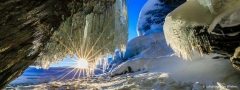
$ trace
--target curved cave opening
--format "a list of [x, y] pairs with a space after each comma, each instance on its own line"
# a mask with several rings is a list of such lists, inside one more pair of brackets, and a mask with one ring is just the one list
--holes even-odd
[[[12, 1], [7, 1], [5, 0], [0, 2], [0, 12], [2, 13], [0, 16], [0, 34], [0, 65], [0, 89], [5, 88], [8, 84], [10, 82], [25, 72], [23, 71], [31, 65], [37, 66], [45, 68], [49, 66], [53, 62], [58, 62], [67, 55], [85, 55], [90, 61], [94, 61], [98, 56], [105, 55], [114, 52], [115, 47], [122, 48], [126, 44], [127, 40], [127, 30], [128, 24], [127, 19], [126, 4], [125, 0], [119, 1], [113, 0], [91, 1], [83, 0], [78, 1], [74, 0], [66, 1], [60, 1], [52, 0], [48, 1], [44, 0], [40, 1], [28, 1], [24, 0]], [[120, 20], [121, 17], [121, 22], [115, 22], [116, 20]]]

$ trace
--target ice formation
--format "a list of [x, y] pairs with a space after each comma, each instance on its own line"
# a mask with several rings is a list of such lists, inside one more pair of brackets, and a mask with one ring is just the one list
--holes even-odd
[[[212, 2], [212, 0], [197, 0], [199, 3], [207, 8], [208, 8], [211, 13], [214, 13]], [[217, 0], [215, 0], [215, 1], [216, 1]], [[220, 3], [220, 0], [219, 1]]]
[[162, 32], [162, 28], [166, 15], [182, 3], [184, 2], [182, 1], [176, 1], [176, 3], [166, 3], [167, 1], [166, 2], [159, 0], [148, 0], [144, 5], [140, 12], [137, 24], [137, 30], [138, 36], [141, 36], [147, 34], [158, 32]]
[[[161, 17], [152, 17], [152, 15], [150, 15], [154, 13], [154, 11], [158, 11], [157, 10], [162, 8], [161, 6], [157, 6], [158, 4], [160, 5], [164, 3], [162, 3], [157, 0], [148, 0], [144, 5], [139, 15], [139, 17], [137, 25], [137, 30], [138, 36], [144, 35], [144, 34], [147, 30], [152, 29], [154, 28], [150, 26], [154, 24], [160, 24], [155, 22], [151, 20], [155, 18], [158, 19], [160, 18], [161, 20]], [[158, 26], [158, 27], [154, 27], [156, 28], [160, 28], [159, 27], [159, 25]], [[155, 4], [156, 4], [156, 6], [152, 6]], [[146, 22], [147, 19], [149, 22]], [[153, 13], [149, 13], [152, 12], [153, 12]], [[156, 12], [155, 14], [157, 14]], [[164, 18], [163, 16], [162, 18]]]
[[[143, 70], [144, 67], [141, 66], [145, 65], [147, 61], [148, 63], [149, 58], [158, 57], [163, 57], [171, 55], [173, 52], [172, 50], [166, 43], [163, 33], [157, 32], [159, 33], [152, 33], [147, 35], [139, 36], [129, 41], [127, 45], [126, 50], [124, 54], [124, 56], [122, 52], [121, 51], [119, 55], [118, 53], [120, 52], [118, 50], [115, 55], [116, 55], [109, 65], [107, 69], [107, 72], [111, 72], [113, 75], [116, 74], [120, 74], [128, 69], [128, 67], [132, 69], [132, 71]], [[132, 62], [131, 64], [128, 62]]]
[[[229, 26], [233, 24], [236, 25], [238, 20], [239, 19], [235, 19], [239, 16], [234, 16], [239, 12], [238, 10], [240, 5], [240, 1], [238, 0], [227, 1], [219, 2], [222, 0], [210, 0], [212, 1], [204, 0], [203, 1], [197, 0], [189, 0], [170, 13], [168, 15], [165, 19], [164, 28], [164, 32], [167, 42], [173, 49], [177, 54], [179, 56], [185, 59], [191, 59], [191, 55], [194, 50], [198, 50], [201, 55], [205, 52], [209, 52], [210, 47], [208, 38], [206, 36], [202, 35], [197, 35], [202, 32], [206, 32], [205, 30], [206, 28], [210, 34], [213, 30], [216, 25], [220, 23], [223, 26]], [[212, 7], [210, 8], [206, 8], [206, 6]], [[201, 28], [201, 30], [197, 30], [197, 29]], [[236, 20], [231, 20], [234, 19]]]
[[135, 38], [128, 42], [126, 49], [125, 56], [124, 54], [124, 59], [132, 58], [132, 57], [142, 53], [144, 51], [145, 51], [150, 48], [155, 46], [159, 45], [165, 41], [164, 35], [161, 33], [152, 33], [152, 34], [140, 36]]
[[224, 17], [219, 23], [221, 26], [222, 27], [228, 27], [235, 26], [240, 24], [240, 15], [239, 17], [240, 13], [240, 9]]
[[[32, 65], [43, 68], [48, 68], [51, 63], [58, 62], [62, 60], [66, 55], [70, 55], [71, 57], [75, 55], [79, 58], [84, 58], [88, 60], [91, 66], [91, 71], [95, 66], [95, 60], [102, 60], [102, 57], [106, 57], [110, 54], [114, 54], [115, 49], [117, 48], [121, 49], [125, 49], [125, 45], [127, 42], [127, 36], [128, 20], [127, 13], [126, 0], [116, 0], [115, 4], [109, 8], [104, 10], [103, 12], [101, 8], [94, 8], [94, 12], [98, 11], [103, 14], [91, 13], [87, 14], [83, 12], [79, 12], [75, 14], [73, 14], [68, 18], [62, 17], [66, 21], [61, 24], [57, 31], [53, 33], [49, 32], [52, 36], [49, 41], [44, 47], [36, 62]], [[35, 44], [36, 47], [40, 45]], [[36, 38], [41, 38], [40, 36]]]

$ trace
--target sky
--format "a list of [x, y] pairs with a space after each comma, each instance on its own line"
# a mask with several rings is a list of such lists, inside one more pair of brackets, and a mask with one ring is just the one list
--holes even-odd
[[[148, 0], [127, 0], [128, 11], [128, 15], [129, 23], [128, 32], [129, 36], [128, 37], [128, 41], [129, 41], [134, 38], [137, 37], [137, 30], [136, 32], [137, 26], [138, 16], [139, 16], [141, 9], [143, 6], [147, 1]], [[73, 60], [72, 60], [68, 57], [67, 57], [62, 61], [57, 63], [51, 64], [50, 68], [51, 67], [57, 67], [68, 66], [72, 66]]]
[[141, 9], [143, 6], [147, 1], [148, 0], [128, 0], [128, 11], [129, 23], [128, 34], [129, 32], [128, 41], [134, 38], [135, 37], [137, 37], [137, 30], [136, 32], [137, 26], [138, 16], [139, 16]]

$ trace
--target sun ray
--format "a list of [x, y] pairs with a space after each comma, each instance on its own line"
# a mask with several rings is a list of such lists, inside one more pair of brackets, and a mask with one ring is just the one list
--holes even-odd
[[[68, 43], [71, 43], [73, 49], [76, 54], [79, 54], [77, 50], [78, 50], [77, 47], [77, 45], [75, 45], [72, 39], [67, 31], [67, 29], [62, 30], [68, 35], [65, 35], [69, 38], [70, 42]], [[70, 31], [73, 31], [72, 30], [73, 25], [72, 27], [73, 23], [70, 28]], [[71, 33], [72, 32], [70, 32], [70, 33]]]
[[63, 68], [65, 69], [54, 72], [54, 74], [64, 71], [69, 70], [67, 69], [72, 69], [69, 67], [67, 68]]
[[81, 68], [79, 72], [78, 78], [79, 80], [81, 73], [82, 69]]
[[[91, 40], [87, 40], [86, 44], [87, 42], [87, 44], [83, 54], [83, 58], [86, 58], [85, 55], [89, 46], [89, 41]], [[89, 39], [89, 38], [88, 37], [88, 39]]]
[[77, 69], [77, 70], [72, 78], [73, 80], [80, 69]]
[[85, 57], [86, 59], [92, 51], [95, 46], [98, 42], [101, 37], [106, 30], [113, 18], [112, 16], [111, 18], [108, 22], [106, 26], [105, 26], [103, 30], [97, 39], [94, 44], [91, 48], [88, 53]]
[[[79, 48], [80, 54], [76, 54], [81, 56], [78, 57], [83, 57], [83, 51], [81, 46], [82, 40], [80, 39], [82, 35], [79, 35], [79, 46], [80, 44]], [[81, 34], [81, 32], [78, 33]]]
[[109, 45], [110, 45], [110, 42], [103, 47], [97, 51], [89, 57], [88, 56], [87, 60], [93, 59], [91, 58], [98, 53], [103, 49]]
[[[126, 29], [124, 28], [118, 28], [125, 22], [120, 22], [120, 23], [115, 21], [116, 19], [119, 20], [126, 16], [121, 16], [121, 17], [114, 15], [120, 13], [118, 14], [124, 13], [119, 11], [117, 12], [116, 13], [114, 9], [107, 9], [105, 13], [102, 14], [97, 16], [94, 14], [90, 15], [90, 17], [87, 17], [87, 15], [82, 15], [82, 13], [77, 13], [71, 12], [69, 17], [65, 17], [60, 24], [60, 26], [55, 29], [51, 30], [47, 27], [43, 27], [43, 25], [41, 25], [40, 21], [35, 22], [40, 24], [39, 28], [41, 29], [50, 36], [49, 42], [46, 42], [46, 47], [42, 48], [45, 50], [50, 50], [42, 53], [43, 57], [42, 55], [39, 59], [39, 64], [37, 61], [36, 66], [38, 65], [44, 68], [47, 67], [45, 63], [49, 64], [50, 63], [60, 61], [60, 59], [64, 58], [64, 55], [68, 54], [75, 57], [75, 56], [79, 59], [83, 58], [88, 60], [87, 61], [92, 64], [88, 68], [84, 69], [80, 69], [76, 67], [75, 66], [73, 70], [67, 70], [70, 72], [66, 72], [62, 75], [64, 75], [61, 79], [65, 77], [75, 71], [74, 77], [78, 75], [77, 74], [79, 71], [78, 79], [83, 74], [82, 76], [93, 75], [93, 71], [97, 68], [94, 65], [97, 61], [100, 56], [98, 55], [107, 55], [111, 49], [110, 53], [114, 53], [114, 48], [113, 46], [117, 47], [118, 42], [117, 40], [123, 39], [121, 38], [120, 38], [115, 35], [115, 31], [117, 31], [117, 29], [122, 30], [124, 34], [125, 32], [121, 29]], [[115, 44], [109, 45], [114, 42], [117, 42], [115, 46]], [[85, 28], [87, 33], [85, 37], [84, 31], [85, 33], [85, 31]], [[89, 26], [85, 25], [88, 24], [85, 22], [89, 22]], [[73, 8], [74, 6], [77, 3], [73, 3]], [[44, 62], [48, 60], [45, 59], [49, 59], [49, 62]], [[127, 21], [127, 17], [126, 20], [124, 21]], [[86, 39], [86, 44], [85, 42]]]
[[74, 69], [70, 71], [61, 78], [58, 80], [61, 80], [65, 77], [72, 72], [78, 68], [74, 68]]
[[[63, 32], [64, 30], [67, 35], [72, 45], [73, 49], [75, 52], [75, 53], [79, 55], [78, 50], [77, 52], [78, 48], [77, 50], [77, 45], [75, 45], [72, 39], [67, 31], [66, 30], [68, 29], [64, 29]], [[73, 34], [72, 33], [73, 29], [72, 31], [73, 27], [73, 22], [71, 22], [70, 30], [71, 32], [69, 33]], [[71, 19], [73, 19], [73, 11], [71, 14]], [[81, 31], [80, 29], [79, 31]]]

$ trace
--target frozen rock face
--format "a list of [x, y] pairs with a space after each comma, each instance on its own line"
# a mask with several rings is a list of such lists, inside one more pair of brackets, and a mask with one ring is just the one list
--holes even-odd
[[74, 0], [63, 1], [53, 0], [43, 0], [37, 1], [17, 0], [12, 1], [5, 0], [1, 0], [0, 3], [0, 29], [0, 76], [0, 89], [5, 87], [8, 83], [23, 73], [23, 72], [28, 66], [32, 64], [35, 66], [46, 68], [48, 67], [50, 63], [56, 62], [61, 60], [68, 54], [72, 56], [75, 54], [80, 58], [86, 58], [94, 62], [99, 55], [104, 55], [107, 53], [113, 53], [116, 47], [119, 48], [124, 48], [127, 41], [127, 29], [128, 25], [127, 16], [127, 9], [125, 0], [82, 0], [78, 1]]
[[174, 9], [187, 0], [148, 0], [143, 7], [140, 13], [137, 25], [137, 30], [138, 36], [141, 36], [145, 34], [157, 32], [162, 32], [162, 28], [164, 21], [165, 18], [168, 13], [169, 13]]
[[236, 48], [240, 46], [238, 38], [240, 37], [239, 30], [239, 19], [240, 1], [238, 0], [224, 1], [226, 0], [189, 0], [170, 13], [168, 15], [165, 20], [164, 27], [164, 31], [167, 42], [173, 49], [177, 54], [179, 56], [185, 59], [191, 59], [193, 51], [196, 50], [201, 54], [206, 53], [210, 53], [214, 52], [226, 55], [227, 56], [232, 56]]

